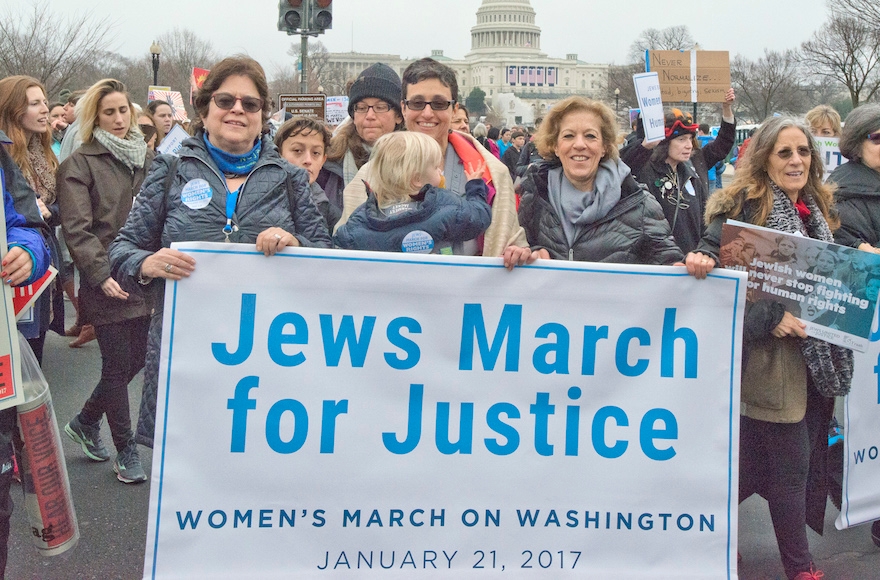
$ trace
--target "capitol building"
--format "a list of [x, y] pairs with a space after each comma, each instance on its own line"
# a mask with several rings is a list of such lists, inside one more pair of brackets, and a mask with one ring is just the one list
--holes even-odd
[[[528, 0], [483, 0], [476, 12], [476, 25], [471, 28], [471, 49], [461, 61], [444, 56], [442, 50], [432, 50], [430, 56], [456, 71], [459, 85], [459, 100], [463, 103], [475, 86], [485, 92], [487, 101], [506, 126], [517, 124], [531, 125], [536, 117], [543, 115], [554, 102], [572, 95], [598, 98], [602, 95], [607, 76], [608, 64], [592, 64], [579, 60], [576, 53], [567, 54], [564, 58], [553, 58], [541, 51], [541, 28], [535, 24], [535, 11]], [[329, 71], [354, 79], [364, 69], [376, 62], [387, 64], [401, 75], [412, 60], [402, 59], [399, 55], [350, 53], [330, 53], [327, 65]]]

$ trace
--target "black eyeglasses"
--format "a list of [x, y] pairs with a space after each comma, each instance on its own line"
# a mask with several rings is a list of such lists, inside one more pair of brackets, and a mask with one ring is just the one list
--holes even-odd
[[374, 112], [378, 114], [385, 113], [389, 111], [391, 107], [388, 103], [384, 102], [379, 103], [372, 105], [368, 105], [364, 103], [360, 102], [354, 106], [354, 112], [361, 114], [365, 114], [372, 108]]
[[879, 131], [867, 135], [866, 139], [870, 141], [871, 143], [876, 145], [880, 145], [880, 131]]
[[235, 101], [240, 101], [242, 105], [243, 110], [248, 113], [255, 113], [262, 110], [263, 106], [263, 100], [255, 97], [246, 96], [244, 97], [236, 97], [227, 93], [214, 93], [211, 98], [218, 108], [225, 110], [231, 110], [235, 105]]
[[[794, 152], [791, 148], [785, 148], [780, 151], [775, 153], [780, 159], [784, 160], [788, 160], [793, 156]], [[810, 148], [805, 146], [801, 146], [796, 149], [797, 154], [802, 158], [809, 158], [812, 153]]]
[[455, 101], [439, 100], [440, 99], [428, 101], [419, 99], [417, 100], [404, 100], [404, 103], [407, 108], [417, 111], [424, 110], [426, 106], [430, 106], [433, 111], [440, 111], [446, 110], [451, 106], [455, 104]]

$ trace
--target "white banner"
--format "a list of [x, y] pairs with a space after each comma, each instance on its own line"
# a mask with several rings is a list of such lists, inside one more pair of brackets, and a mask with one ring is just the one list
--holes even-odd
[[721, 269], [699, 282], [678, 268], [544, 261], [508, 273], [499, 259], [295, 249], [268, 259], [244, 244], [177, 244], [198, 261], [193, 277], [167, 286], [145, 577], [279, 578], [436, 578], [485, 577], [534, 578], [736, 578], [740, 342], [746, 276]]
[[880, 332], [875, 312], [874, 329], [866, 353], [855, 352], [855, 365], [851, 392], [845, 399], [844, 414], [844, 473], [841, 511], [835, 523], [839, 530], [880, 519], [880, 427], [880, 350]]

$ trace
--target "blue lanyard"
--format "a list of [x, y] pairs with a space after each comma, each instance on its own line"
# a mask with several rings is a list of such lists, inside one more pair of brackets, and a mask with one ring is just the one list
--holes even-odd
[[238, 229], [232, 222], [233, 215], [237, 204], [238, 195], [241, 187], [234, 192], [229, 192], [227, 189], [226, 208], [226, 225], [222, 228], [226, 238], [225, 242], [229, 242], [229, 235]]

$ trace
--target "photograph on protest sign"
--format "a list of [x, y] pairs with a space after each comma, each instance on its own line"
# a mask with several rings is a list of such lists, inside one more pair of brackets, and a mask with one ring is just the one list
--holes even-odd
[[807, 335], [862, 352], [867, 348], [880, 285], [880, 255], [861, 251], [856, 249], [740, 222], [729, 220], [723, 226], [720, 254], [721, 265], [727, 268], [749, 272], [747, 300], [751, 302], [763, 299], [770, 299], [784, 304], [787, 311], [807, 324]]
[[148, 97], [148, 102], [157, 101], [161, 101], [166, 103], [171, 107], [174, 120], [179, 121], [187, 121], [188, 119], [186, 111], [181, 93], [177, 91], [151, 90]]

